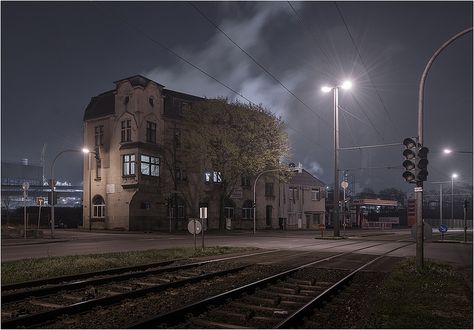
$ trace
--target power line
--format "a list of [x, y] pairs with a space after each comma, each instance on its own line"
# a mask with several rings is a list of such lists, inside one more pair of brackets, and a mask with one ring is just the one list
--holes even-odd
[[[164, 44], [150, 36], [146, 32], [139, 28], [131, 24], [125, 19], [117, 15], [113, 15], [129, 26], [144, 36], [155, 44], [159, 46], [189, 65], [196, 69], [200, 72], [232, 92], [241, 97], [247, 101], [251, 104], [256, 106], [257, 104], [249, 99], [226, 84], [222, 82], [207, 72], [203, 69], [194, 64], [179, 54]], [[320, 143], [310, 139], [300, 131], [291, 126], [287, 122], [283, 121], [287, 127], [298, 133], [309, 141], [315, 143], [324, 149], [329, 150]], [[100, 6], [93, 2], [91, 3], [103, 13], [105, 12]]]
[[194, 8], [200, 15], [220, 32], [231, 42], [238, 48], [246, 55], [259, 67], [266, 73], [275, 81], [297, 100], [306, 108], [314, 114], [319, 119], [329, 124], [331, 124], [323, 118], [318, 114], [308, 105], [290, 90], [277, 78], [266, 68], [261, 64], [250, 54], [245, 50], [238, 44], [225, 32], [215, 23], [203, 12], [193, 3], [189, 2], [187, 3]]
[[343, 23], [346, 29], [354, 47], [361, 62], [367, 74], [367, 76], [376, 93], [377, 96], [385, 112], [395, 131], [397, 131], [394, 122], [389, 113], [383, 101], [377, 88], [373, 82], [369, 74], [369, 72], [362, 57], [358, 47], [352, 35], [341, 10], [337, 3], [338, 2], [334, 2], [335, 5]]

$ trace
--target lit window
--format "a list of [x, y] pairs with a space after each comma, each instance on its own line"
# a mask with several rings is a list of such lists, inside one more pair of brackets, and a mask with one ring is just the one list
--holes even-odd
[[159, 175], [160, 163], [160, 159], [157, 157], [150, 156], [146, 155], [141, 155], [140, 162], [141, 160], [141, 174], [149, 176], [153, 176], [158, 177]]
[[135, 175], [135, 155], [133, 154], [126, 154], [128, 155], [123, 155], [122, 161], [123, 159], [123, 171], [122, 175], [125, 176], [131, 176]]

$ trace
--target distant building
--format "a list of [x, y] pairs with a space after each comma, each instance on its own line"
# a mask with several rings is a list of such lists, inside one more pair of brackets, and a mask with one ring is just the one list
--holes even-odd
[[[219, 172], [202, 169], [198, 173], [183, 166], [186, 154], [181, 145], [181, 133], [184, 129], [182, 110], [203, 98], [166, 89], [162, 85], [139, 75], [116, 81], [114, 89], [92, 98], [84, 113], [84, 145], [98, 153], [98, 160], [91, 154], [91, 163], [86, 156], [84, 163], [84, 181], [83, 226], [95, 228], [135, 230], [185, 230], [189, 217], [197, 217], [200, 205], [208, 207], [208, 228], [213, 229], [219, 228], [219, 202], [217, 186], [221, 179]], [[283, 184], [274, 175], [263, 175], [259, 180], [256, 188], [257, 202], [256, 227], [260, 229], [267, 228], [279, 228], [279, 218], [294, 219], [301, 212], [305, 222], [308, 216], [314, 223], [324, 211], [324, 197], [314, 202], [310, 196], [312, 190], [324, 185], [305, 171], [302, 177], [291, 185], [291, 189], [304, 189], [304, 207], [289, 206], [290, 201], [282, 197], [282, 192], [290, 187]], [[228, 221], [229, 228], [253, 229], [253, 178], [243, 176], [240, 185], [224, 203], [224, 216]]]

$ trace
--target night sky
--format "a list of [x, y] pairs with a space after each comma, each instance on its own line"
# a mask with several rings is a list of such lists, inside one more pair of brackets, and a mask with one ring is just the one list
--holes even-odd
[[[61, 150], [82, 148], [82, 117], [91, 97], [114, 88], [114, 81], [140, 73], [170, 89], [200, 96], [241, 98], [208, 76], [210, 76], [242, 94], [248, 100], [261, 104], [287, 121], [293, 160], [330, 185], [333, 180], [333, 95], [320, 92], [321, 85], [338, 83], [347, 78], [353, 81], [353, 90], [340, 92], [340, 117], [341, 147], [397, 143], [417, 134], [418, 85], [424, 68], [432, 54], [449, 38], [472, 25], [473, 2], [451, 2], [241, 2], [98, 2], [2, 2], [1, 38], [2, 160], [15, 161], [27, 158], [33, 163], [40, 161], [42, 147], [46, 144], [46, 173], [49, 173], [52, 160]], [[441, 150], [445, 147], [472, 152], [473, 133], [473, 40], [470, 32], [448, 47], [435, 62], [427, 79], [425, 97], [425, 146], [430, 147], [429, 181], [448, 181], [452, 172], [457, 172], [462, 180], [472, 183], [472, 154], [442, 155]], [[400, 166], [403, 160], [401, 145], [360, 151], [341, 151], [340, 169], [347, 169], [356, 182], [356, 193], [367, 187], [375, 191], [392, 186], [407, 191], [414, 189], [403, 180], [401, 168], [365, 169], [360, 168]], [[82, 154], [71, 153], [61, 157], [54, 167], [58, 180], [82, 185]]]

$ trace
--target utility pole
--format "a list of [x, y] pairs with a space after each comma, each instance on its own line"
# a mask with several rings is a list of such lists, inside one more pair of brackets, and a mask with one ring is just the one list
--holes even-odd
[[[443, 50], [458, 38], [469, 32], [472, 32], [473, 28], [471, 27], [460, 32], [445, 42], [432, 56], [428, 62], [422, 74], [419, 85], [418, 112], [418, 135], [419, 143], [423, 146], [423, 133], [424, 95], [424, 87], [428, 72], [434, 61]], [[423, 182], [420, 182], [415, 193], [416, 205], [416, 227], [417, 231], [416, 238], [416, 264], [418, 269], [423, 269], [424, 265], [423, 236], [423, 217], [422, 213], [423, 207]]]

